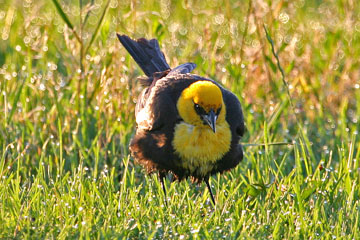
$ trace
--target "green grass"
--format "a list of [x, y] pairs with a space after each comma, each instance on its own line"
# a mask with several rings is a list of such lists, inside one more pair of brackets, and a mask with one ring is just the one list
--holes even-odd
[[[44, 1], [22, 1], [0, 0], [0, 156], [0, 238], [37, 239], [69, 238], [184, 239], [295, 239], [359, 239], [360, 218], [360, 143], [358, 133], [360, 129], [360, 61], [360, 7], [357, 1], [334, 0], [328, 1], [178, 1]], [[238, 167], [222, 175], [213, 176], [211, 180], [217, 203], [215, 207], [211, 203], [205, 184], [197, 185], [189, 181], [166, 183], [168, 198], [166, 207], [160, 184], [155, 175], [147, 176], [129, 155], [128, 144], [134, 131], [134, 105], [141, 88], [135, 78], [143, 73], [116, 40], [116, 31], [135, 37], [158, 38], [171, 66], [190, 61], [198, 65], [194, 73], [213, 78], [234, 92], [240, 98], [245, 116], [247, 131], [243, 139], [245, 157]]]

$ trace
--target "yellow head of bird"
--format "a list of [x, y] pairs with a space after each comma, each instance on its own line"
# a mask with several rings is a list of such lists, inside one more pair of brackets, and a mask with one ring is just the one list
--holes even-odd
[[216, 129], [216, 124], [225, 120], [225, 106], [220, 88], [213, 83], [209, 81], [197, 81], [189, 86], [188, 88], [184, 89], [177, 103], [177, 107], [180, 115], [185, 122], [195, 126], [202, 127], [210, 127], [215, 133]]

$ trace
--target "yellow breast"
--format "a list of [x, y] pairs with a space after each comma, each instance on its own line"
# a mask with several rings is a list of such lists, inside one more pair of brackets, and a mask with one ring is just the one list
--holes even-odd
[[176, 152], [180, 157], [182, 161], [181, 163], [182, 167], [193, 173], [204, 176], [211, 171], [216, 161], [220, 159], [229, 151], [231, 142], [231, 134], [228, 122], [224, 121], [220, 124], [217, 124], [215, 133], [207, 126], [195, 126], [182, 122], [176, 125], [174, 134], [173, 145]]

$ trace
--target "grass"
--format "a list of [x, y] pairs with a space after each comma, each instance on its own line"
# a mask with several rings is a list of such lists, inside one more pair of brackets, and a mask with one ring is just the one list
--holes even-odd
[[[360, 6], [354, 1], [257, 1], [244, 2], [233, 1], [179, 2], [146, 0], [142, 1], [20, 1], [0, 0], [0, 171], [0, 238], [51, 238], [202, 239], [266, 239], [359, 239], [360, 157], [359, 125], [360, 107], [359, 57], [360, 53]], [[196, 185], [186, 181], [178, 183], [167, 180], [168, 202], [166, 207], [160, 184], [155, 175], [147, 176], [141, 167], [134, 164], [127, 147], [134, 130], [134, 105], [141, 88], [135, 78], [143, 73], [116, 40], [116, 31], [135, 37], [158, 38], [171, 66], [190, 61], [198, 65], [194, 73], [213, 78], [234, 92], [240, 98], [245, 116], [247, 131], [242, 141], [245, 146], [245, 157], [238, 167], [222, 175], [213, 176], [210, 181], [216, 195], [217, 206], [212, 205], [205, 185]]]

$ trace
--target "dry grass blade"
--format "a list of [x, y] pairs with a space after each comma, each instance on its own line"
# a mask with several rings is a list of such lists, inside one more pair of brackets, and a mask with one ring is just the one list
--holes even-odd
[[86, 15], [83, 22], [83, 26], [85, 26], [89, 18], [91, 12], [94, 7], [94, 0], [90, 0], [92, 1], [87, 5], [86, 10]]
[[76, 32], [73, 25], [72, 24], [66, 14], [62, 9], [58, 1], [56, 0], [52, 0], [52, 2], [53, 2], [55, 6], [57, 11], [63, 20], [67, 25], [73, 32], [73, 33], [77, 40], [81, 43], [81, 39], [80, 38]]

